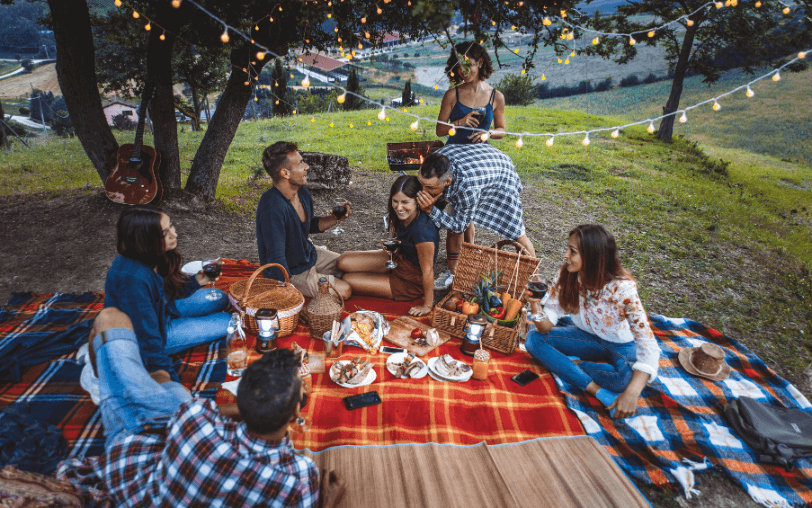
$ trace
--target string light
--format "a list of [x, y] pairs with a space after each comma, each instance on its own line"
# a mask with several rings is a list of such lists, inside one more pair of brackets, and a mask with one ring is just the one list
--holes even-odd
[[797, 56], [800, 59], [805, 59], [806, 55], [806, 53], [802, 51], [803, 52], [799, 52]]
[[517, 140], [515, 144], [516, 147], [518, 148], [522, 148], [524, 144], [523, 140], [523, 136], [520, 136]]
[[487, 132], [482, 133], [480, 137], [480, 139], [484, 142], [485, 142], [490, 138], [490, 134], [489, 131], [485, 131]]
[[546, 140], [546, 144], [548, 147], [552, 147], [554, 142], [554, 137], [556, 136], [552, 136]]
[[342, 104], [345, 102], [346, 98], [346, 94], [342, 94], [338, 96], [337, 97], [336, 99], [338, 103]]
[[590, 143], [589, 133], [587, 132], [585, 135], [585, 136], [582, 141], [582, 143], [584, 146], [588, 146]]
[[229, 42], [230, 38], [230, 37], [228, 33], [228, 29], [224, 24], [224, 30], [221, 36], [220, 37], [221, 40], [224, 44]]
[[263, 60], [265, 57], [265, 53], [261, 51], [260, 51], [256, 53], [256, 58], [259, 60]]
[[633, 36], [630, 36], [629, 40], [629, 44], [633, 46], [634, 45], [636, 44], [636, 41]]
[[649, 31], [648, 34], [647, 34], [649, 38], [653, 38], [655, 36], [655, 32], [656, 31], [653, 30]]
[[[303, 87], [308, 87], [310, 86], [310, 82], [309, 77], [305, 76], [301, 83]], [[290, 76], [293, 77], [293, 75]]]
[[718, 111], [722, 108], [721, 107], [717, 100], [714, 99], [712, 108], [714, 111]]
[[779, 73], [777, 70], [773, 76], [772, 75], [772, 79], [775, 83], [776, 82], [780, 81], [781, 78]]
[[179, 8], [181, 4], [181, 0], [172, 0], [171, 4], [173, 8]]
[[162, 41], [166, 39], [165, 33], [165, 29], [159, 37], [160, 40]]
[[449, 135], [452, 136], [456, 135], [456, 130], [452, 125], [449, 130]]
[[592, 41], [593, 46], [594, 45], [598, 45], [599, 43], [599, 37], [596, 36]]
[[681, 117], [680, 115], [679, 122], [682, 123], [686, 123], [688, 119], [687, 116], [686, 111], [683, 111]]
[[754, 4], [756, 8], [760, 8], [762, 6], [762, 2], [760, 1], [758, 1]]
[[115, 0], [114, 3], [116, 7], [121, 7], [122, 3], [121, 0]]
[[717, 9], [719, 9], [723, 8], [724, 4], [721, 2], [716, 2], [715, 5]]
[[386, 115], [385, 109], [383, 106], [377, 116], [379, 120], [383, 121], [385, 119]]
[[749, 97], [753, 97], [755, 94], [753, 90], [751, 89], [749, 85], [747, 85], [746, 90], [746, 96]]
[[785, 7], [782, 12], [784, 13], [782, 14], [788, 15], [790, 12], [790, 7], [786, 6]]
[[140, 16], [140, 14], [136, 11], [134, 10], [132, 14], [133, 18], [138, 19]]
[[611, 132], [611, 137], [616, 138], [618, 138], [619, 134], [620, 134], [619, 129], [616, 129]]
[[376, 13], [379, 15], [383, 14], [382, 13], [382, 9], [380, 7], [376, 7]]
[[144, 27], [144, 28], [146, 31], [150, 31], [152, 27], [150, 22], [148, 22]]
[[654, 121], [650, 121], [647, 131], [650, 133], [654, 133], [655, 131]]
[[419, 119], [416, 119], [410, 126], [411, 130], [415, 131], [418, 129], [418, 125]]
[[689, 18], [688, 20], [687, 18], [687, 22], [686, 22], [688, 26], [692, 26], [694, 25], [694, 21], [693, 20]]

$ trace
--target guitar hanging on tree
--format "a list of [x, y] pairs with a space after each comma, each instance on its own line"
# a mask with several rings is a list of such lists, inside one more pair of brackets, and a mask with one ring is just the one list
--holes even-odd
[[144, 92], [139, 110], [139, 118], [133, 144], [124, 144], [119, 147], [116, 160], [116, 166], [105, 181], [105, 192], [107, 197], [114, 202], [129, 205], [137, 205], [160, 202], [162, 195], [162, 186], [157, 174], [160, 163], [160, 154], [152, 147], [143, 145], [143, 134], [148, 103], [153, 98], [155, 86], [146, 86]]

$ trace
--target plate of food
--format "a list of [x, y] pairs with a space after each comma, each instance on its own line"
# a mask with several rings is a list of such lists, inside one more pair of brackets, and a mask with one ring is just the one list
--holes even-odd
[[353, 388], [362, 386], [366, 386], [374, 382], [377, 376], [372, 363], [363, 361], [357, 357], [350, 361], [335, 361], [330, 369], [330, 378], [337, 384], [345, 388]]
[[441, 356], [429, 359], [427, 364], [429, 373], [436, 379], [443, 381], [464, 382], [469, 380], [473, 373], [472, 367], [464, 362], [453, 359], [450, 355], [445, 354]]
[[421, 360], [411, 353], [398, 353], [390, 355], [386, 363], [387, 370], [396, 378], [401, 379], [419, 379], [425, 377], [428, 372], [427, 365]]
[[183, 265], [180, 271], [186, 275], [193, 276], [203, 269], [203, 261], [192, 261]]

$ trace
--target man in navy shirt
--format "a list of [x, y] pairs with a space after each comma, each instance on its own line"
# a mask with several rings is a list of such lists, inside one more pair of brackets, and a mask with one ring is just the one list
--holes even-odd
[[[308, 235], [325, 231], [351, 215], [350, 203], [346, 202], [347, 212], [340, 220], [331, 215], [318, 217], [313, 215], [313, 204], [311, 195], [306, 186], [309, 166], [304, 162], [295, 143], [280, 141], [266, 148], [263, 154], [263, 166], [273, 180], [273, 187], [263, 194], [258, 205], [256, 217], [256, 227], [258, 250], [261, 264], [277, 263], [286, 269], [294, 286], [305, 296], [311, 298], [318, 292], [318, 279], [325, 276], [345, 300], [351, 296], [351, 286], [339, 278], [344, 274], [335, 267], [339, 254], [313, 246]], [[284, 281], [284, 275], [277, 268], [269, 268], [263, 273], [267, 277]]]

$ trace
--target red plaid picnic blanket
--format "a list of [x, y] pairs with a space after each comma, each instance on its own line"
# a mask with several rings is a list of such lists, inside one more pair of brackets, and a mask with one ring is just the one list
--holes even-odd
[[[304, 414], [313, 419], [312, 429], [304, 434], [291, 434], [296, 447], [316, 451], [339, 445], [355, 445], [413, 443], [428, 443], [473, 444], [485, 441], [489, 444], [518, 442], [539, 437], [583, 435], [583, 429], [575, 416], [565, 406], [551, 376], [525, 353], [518, 350], [510, 356], [494, 352], [489, 363], [489, 375], [486, 381], [471, 380], [465, 383], [451, 383], [435, 381], [428, 376], [417, 380], [396, 379], [385, 367], [386, 354], [368, 354], [358, 347], [345, 348], [343, 359], [350, 359], [356, 356], [375, 364], [376, 379], [371, 385], [350, 389], [340, 387], [329, 378], [329, 374], [314, 374], [312, 378], [312, 393]], [[391, 320], [406, 314], [410, 307], [420, 302], [395, 302], [383, 299], [354, 296], [346, 302], [346, 311], [353, 312], [359, 309], [374, 310]], [[226, 263], [217, 286], [225, 289], [232, 283], [249, 276], [259, 266], [243, 261]], [[308, 328], [300, 323], [293, 335], [278, 340], [280, 347], [290, 347], [294, 341], [312, 353], [324, 352], [322, 341], [310, 337]], [[348, 412], [343, 403], [343, 397], [376, 390], [382, 399], [382, 404]], [[430, 353], [424, 360], [447, 353], [471, 365], [471, 359], [460, 352], [460, 339], [453, 339]], [[510, 381], [510, 377], [526, 369], [540, 374], [540, 379], [522, 387]], [[222, 388], [216, 398], [218, 403], [236, 402], [236, 397]], [[425, 316], [422, 321], [428, 325], [430, 318]], [[252, 357], [259, 357], [252, 349]], [[328, 369], [333, 361], [327, 360]]]

